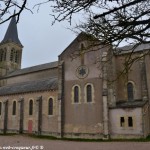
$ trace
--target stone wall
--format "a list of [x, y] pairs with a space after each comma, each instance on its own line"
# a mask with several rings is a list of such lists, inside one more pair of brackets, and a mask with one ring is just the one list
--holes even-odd
[[[89, 45], [88, 41], [85, 40], [81, 41], [79, 36], [79, 40], [78, 38], [74, 40], [60, 56], [60, 60], [65, 62], [64, 63], [64, 84], [63, 82], [64, 90], [64, 110], [63, 108], [64, 114], [64, 136], [66, 137], [83, 138], [102, 138], [104, 133], [103, 129], [103, 111], [102, 88], [102, 67], [101, 63], [102, 55], [103, 51], [107, 51], [107, 50], [106, 46], [104, 49], [101, 45], [88, 49]], [[92, 85], [93, 89], [92, 90], [92, 102], [87, 102], [86, 99], [86, 85], [88, 84]], [[78, 86], [79, 88], [79, 102], [74, 104], [73, 100], [74, 90], [73, 86]], [[87, 69], [87, 73], [85, 77], [80, 77], [78, 74], [78, 69], [80, 66], [84, 66], [89, 69]], [[86, 52], [81, 53], [81, 47], [82, 43], [84, 45], [85, 49]]]
[[[58, 99], [57, 95], [58, 95], [57, 91], [40, 91], [42, 92], [28, 93], [24, 93], [17, 95], [2, 96], [1, 95], [0, 100], [2, 103], [2, 113], [0, 116], [0, 128], [1, 132], [3, 132], [4, 126], [5, 106], [4, 102], [7, 100], [8, 100], [8, 110], [7, 129], [6, 133], [13, 132], [19, 132], [20, 118], [20, 101], [21, 99], [24, 101], [23, 110], [23, 132], [25, 133], [29, 133], [29, 121], [32, 125], [31, 130], [32, 133], [38, 133], [38, 112], [39, 114], [38, 107], [38, 100], [40, 96], [42, 100], [42, 119], [41, 134], [53, 135], [57, 136], [59, 134], [58, 131]], [[53, 115], [48, 115], [48, 102], [49, 98], [53, 98]], [[29, 100], [33, 99], [33, 115], [29, 115]], [[14, 101], [16, 101], [16, 115], [12, 115], [13, 100]]]
[[[143, 117], [142, 108], [138, 107], [140, 108], [121, 108], [111, 109], [109, 110], [110, 128], [110, 137], [113, 138], [121, 139], [132, 138], [140, 138], [145, 137], [144, 133], [143, 124]], [[132, 117], [133, 121], [133, 127], [129, 126], [129, 117]], [[123, 121], [121, 126], [121, 117], [124, 117], [124, 124]]]

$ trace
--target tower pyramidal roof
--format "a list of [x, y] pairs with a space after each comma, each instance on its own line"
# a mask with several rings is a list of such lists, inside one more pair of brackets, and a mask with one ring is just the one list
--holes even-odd
[[17, 28], [16, 19], [17, 18], [13, 17], [12, 18], [9, 25], [5, 35], [4, 38], [1, 43], [4, 43], [9, 41], [13, 42], [22, 46], [22, 45], [18, 37], [18, 33]]

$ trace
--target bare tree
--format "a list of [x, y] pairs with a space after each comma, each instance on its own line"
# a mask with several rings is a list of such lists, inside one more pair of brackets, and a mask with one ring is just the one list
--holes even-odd
[[[84, 21], [79, 23], [78, 27], [80, 30], [85, 31], [89, 33], [94, 36], [100, 40], [105, 44], [112, 44], [118, 46], [122, 42], [149, 43], [150, 31], [150, 0], [85, 0], [81, 1], [77, 0], [39, 0], [34, 6], [38, 8], [44, 4], [49, 5], [53, 11], [54, 21], [62, 21], [67, 20], [71, 23], [72, 19], [74, 15], [79, 13], [83, 15], [85, 19], [83, 19]], [[23, 0], [18, 2], [15, 0], [0, 0], [0, 8], [1, 24], [9, 19], [13, 16], [19, 17], [23, 10], [27, 9], [32, 11], [26, 7], [28, 0]], [[18, 10], [14, 13], [11, 13], [13, 9]]]
[[27, 3], [28, 0], [16, 1], [18, 0], [0, 0], [0, 24], [1, 24], [9, 20], [13, 17], [15, 16], [17, 17], [17, 21], [19, 21], [20, 16], [23, 11], [24, 10], [26, 10], [24, 9], [31, 11], [32, 13], [31, 9], [29, 9], [26, 7]]
[[128, 74], [131, 68], [133, 63], [137, 61], [149, 53], [149, 51], [147, 51], [142, 55], [133, 56], [133, 52], [137, 49], [140, 44], [145, 44], [150, 43], [150, 0], [85, 0], [81, 1], [77, 0], [53, 0], [54, 4], [52, 7], [54, 14], [53, 13], [54, 20], [54, 24], [56, 20], [60, 22], [66, 20], [67, 20], [71, 23], [72, 19], [76, 14], [80, 14], [84, 17], [83, 21], [79, 23], [76, 27], [77, 30], [85, 31], [101, 41], [101, 44], [108, 45], [113, 45], [113, 53], [118, 54], [122, 51], [117, 47], [123, 44], [129, 45], [127, 50], [130, 52], [129, 55], [126, 55], [124, 66], [118, 77], [123, 74]]
[[80, 23], [78, 26], [78, 28], [91, 34], [100, 40], [105, 44], [112, 44], [118, 46], [121, 42], [138, 43], [149, 43], [150, 31], [150, 1], [148, 0], [83, 0], [85, 1], [71, 0], [66, 1], [60, 0], [56, 0], [53, 2], [57, 3], [53, 6], [53, 11], [55, 12], [54, 17], [55, 21], [58, 21], [69, 20], [70, 23], [74, 14], [79, 13], [85, 14], [84, 16], [86, 17], [85, 21]]
[[[63, 21], [68, 20], [70, 25], [75, 14], [80, 14], [85, 19], [81, 22], [75, 28], [81, 31], [84, 31], [90, 34], [95, 38], [100, 40], [101, 44], [108, 45], [112, 45], [114, 49], [113, 50], [114, 53], [120, 53], [120, 51], [117, 47], [123, 43], [134, 45], [130, 47], [131, 54], [133, 53], [136, 47], [140, 44], [145, 44], [150, 42], [150, 0], [81, 0], [83, 1], [77, 0], [39, 0], [35, 5], [35, 9], [39, 10], [40, 6], [45, 4], [49, 5], [53, 13], [51, 14], [54, 19], [54, 24], [57, 20], [59, 22]], [[27, 9], [32, 11], [26, 7], [28, 0], [23, 0], [18, 3], [14, 0], [0, 0], [0, 12], [1, 20], [0, 24], [8, 20], [13, 16], [19, 17], [23, 10]], [[129, 67], [131, 67], [131, 63], [138, 59], [138, 58], [131, 59], [131, 56], [126, 59], [128, 62], [124, 64], [129, 64]], [[11, 15], [9, 11], [15, 7], [17, 11]]]

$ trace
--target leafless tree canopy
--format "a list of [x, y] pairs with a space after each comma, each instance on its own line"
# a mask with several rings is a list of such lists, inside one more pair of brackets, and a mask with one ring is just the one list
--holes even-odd
[[54, 12], [58, 12], [58, 15], [55, 15], [55, 20], [60, 21], [68, 19], [71, 23], [72, 16], [76, 13], [82, 12], [85, 16], [86, 17], [85, 21], [80, 23], [78, 26], [81, 30], [86, 31], [90, 33], [102, 41], [106, 44], [112, 44], [117, 46], [122, 42], [147, 43], [149, 42], [150, 32], [150, 1], [148, 0], [86, 0], [82, 1], [74, 0], [65, 1], [59, 0], [55, 0], [56, 4], [53, 8]]
[[[0, 24], [1, 24], [7, 21], [13, 17], [13, 16], [17, 16], [17, 20], [19, 20], [20, 15], [24, 9], [30, 10], [26, 7], [27, 1], [28, 0], [24, 0], [17, 2], [17, 0], [0, 0]], [[18, 11], [15, 11], [16, 10]]]
[[[112, 44], [116, 46], [123, 42], [136, 43], [146, 43], [150, 42], [150, 1], [148, 0], [81, 0], [83, 1], [77, 0], [38, 0], [33, 9], [39, 9], [40, 6], [45, 4], [50, 6], [50, 9], [54, 12], [51, 14], [54, 18], [54, 22], [67, 20], [71, 23], [72, 19], [75, 14], [82, 14], [84, 18], [84, 21], [79, 23], [77, 26], [80, 30], [90, 33], [100, 40], [105, 44]], [[15, 0], [0, 0], [0, 24], [8, 20], [13, 16], [17, 16], [18, 21], [20, 15], [25, 9], [31, 11], [31, 10], [26, 7], [28, 0], [17, 1]], [[10, 13], [15, 9], [17, 11], [14, 13]]]
[[[32, 14], [32, 9], [40, 10], [41, 5], [50, 5], [50, 13], [53, 18], [53, 25], [57, 21], [59, 22], [67, 20], [71, 25], [72, 20], [76, 14], [78, 14], [83, 17], [82, 21], [76, 27], [76, 29], [90, 33], [95, 39], [99, 39], [104, 45], [110, 45], [114, 46], [114, 52], [117, 52], [115, 48], [119, 46], [122, 43], [126, 42], [126, 44], [135, 44], [132, 48], [132, 53], [136, 47], [140, 44], [150, 43], [150, 0], [37, 0], [33, 8], [29, 8], [26, 6], [30, 6], [31, 1], [27, 0], [0, 0], [0, 24], [1, 24], [9, 20], [11, 17], [16, 16], [18, 21], [21, 14], [24, 10], [29, 10]], [[130, 69], [133, 62], [141, 58], [137, 57], [131, 60], [131, 54], [127, 59], [124, 70], [121, 72], [126, 73]], [[149, 52], [146, 53], [149, 54]]]

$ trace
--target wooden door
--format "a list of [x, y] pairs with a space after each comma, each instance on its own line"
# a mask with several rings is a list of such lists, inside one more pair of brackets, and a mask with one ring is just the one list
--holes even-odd
[[32, 132], [33, 125], [33, 121], [31, 120], [29, 120], [28, 123], [28, 133], [31, 134]]

